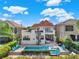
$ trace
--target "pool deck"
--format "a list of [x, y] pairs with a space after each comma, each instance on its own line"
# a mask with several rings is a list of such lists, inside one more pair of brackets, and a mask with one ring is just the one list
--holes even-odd
[[20, 52], [21, 53], [22, 52], [24, 48], [20, 47], [19, 49], [15, 50], [15, 52]]
[[[62, 48], [63, 47], [57, 46], [59, 45], [55, 42], [50, 42], [50, 44], [44, 44], [45, 47], [46, 46], [50, 46], [54, 48], [59, 48], [60, 52], [65, 52], [67, 51]], [[43, 46], [43, 45], [21, 45], [21, 47], [14, 52], [22, 52], [25, 47], [28, 46]]]
[[[9, 56], [13, 57], [12, 56], [18, 57], [17, 56], [22, 55], [22, 53], [24, 49], [26, 46], [38, 46], [38, 45], [20, 45], [20, 48], [17, 49], [18, 50], [12, 51], [9, 55]], [[41, 46], [50, 46], [54, 48], [59, 48], [59, 49], [61, 53], [66, 53], [66, 52], [69, 52], [67, 50], [65, 50], [62, 47], [58, 46], [58, 44], [56, 42], [51, 42], [50, 44], [44, 44], [44, 45], [41, 45]], [[39, 45], [40, 46], [40, 45]], [[29, 55], [28, 56], [29, 56]]]
[[[51, 42], [50, 44], [44, 44], [45, 47], [46, 46], [50, 46], [54, 48], [59, 48], [60, 50], [60, 52], [66, 52], [62, 47], [58, 46], [59, 45], [55, 42]], [[23, 49], [27, 46], [43, 46], [43, 45], [25, 45], [23, 46], [22, 44], [20, 48], [16, 50], [16, 52], [20, 52], [24, 50]]]

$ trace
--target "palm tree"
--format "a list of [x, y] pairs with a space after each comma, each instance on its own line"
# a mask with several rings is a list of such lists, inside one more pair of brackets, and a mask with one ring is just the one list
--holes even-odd
[[38, 39], [37, 45], [40, 45], [41, 39], [40, 41], [40, 36], [41, 34], [39, 30], [39, 27], [37, 30], [37, 41]]

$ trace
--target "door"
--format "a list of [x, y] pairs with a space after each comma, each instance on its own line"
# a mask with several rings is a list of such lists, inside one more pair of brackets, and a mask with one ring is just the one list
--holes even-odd
[[70, 36], [73, 41], [77, 40], [75, 38], [75, 35], [70, 35]]

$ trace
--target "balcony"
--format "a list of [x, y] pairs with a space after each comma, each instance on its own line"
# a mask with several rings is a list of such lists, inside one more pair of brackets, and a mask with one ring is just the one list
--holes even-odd
[[45, 33], [53, 33], [53, 31], [45, 31]]

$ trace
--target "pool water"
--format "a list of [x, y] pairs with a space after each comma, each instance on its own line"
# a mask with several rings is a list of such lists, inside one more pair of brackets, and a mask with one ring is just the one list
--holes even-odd
[[49, 50], [49, 46], [42, 46], [38, 45], [40, 46], [26, 46], [24, 49], [24, 51], [48, 51]]
[[38, 45], [40, 46], [26, 46], [24, 49], [24, 51], [30, 51], [37, 52], [37, 51], [41, 52], [42, 51], [43, 52], [48, 51], [50, 55], [59, 55], [60, 53], [60, 52], [59, 48], [54, 48], [50, 46], [42, 46]]
[[60, 51], [59, 48], [55, 48], [57, 49], [54, 49], [50, 51], [50, 55], [60, 55]]

